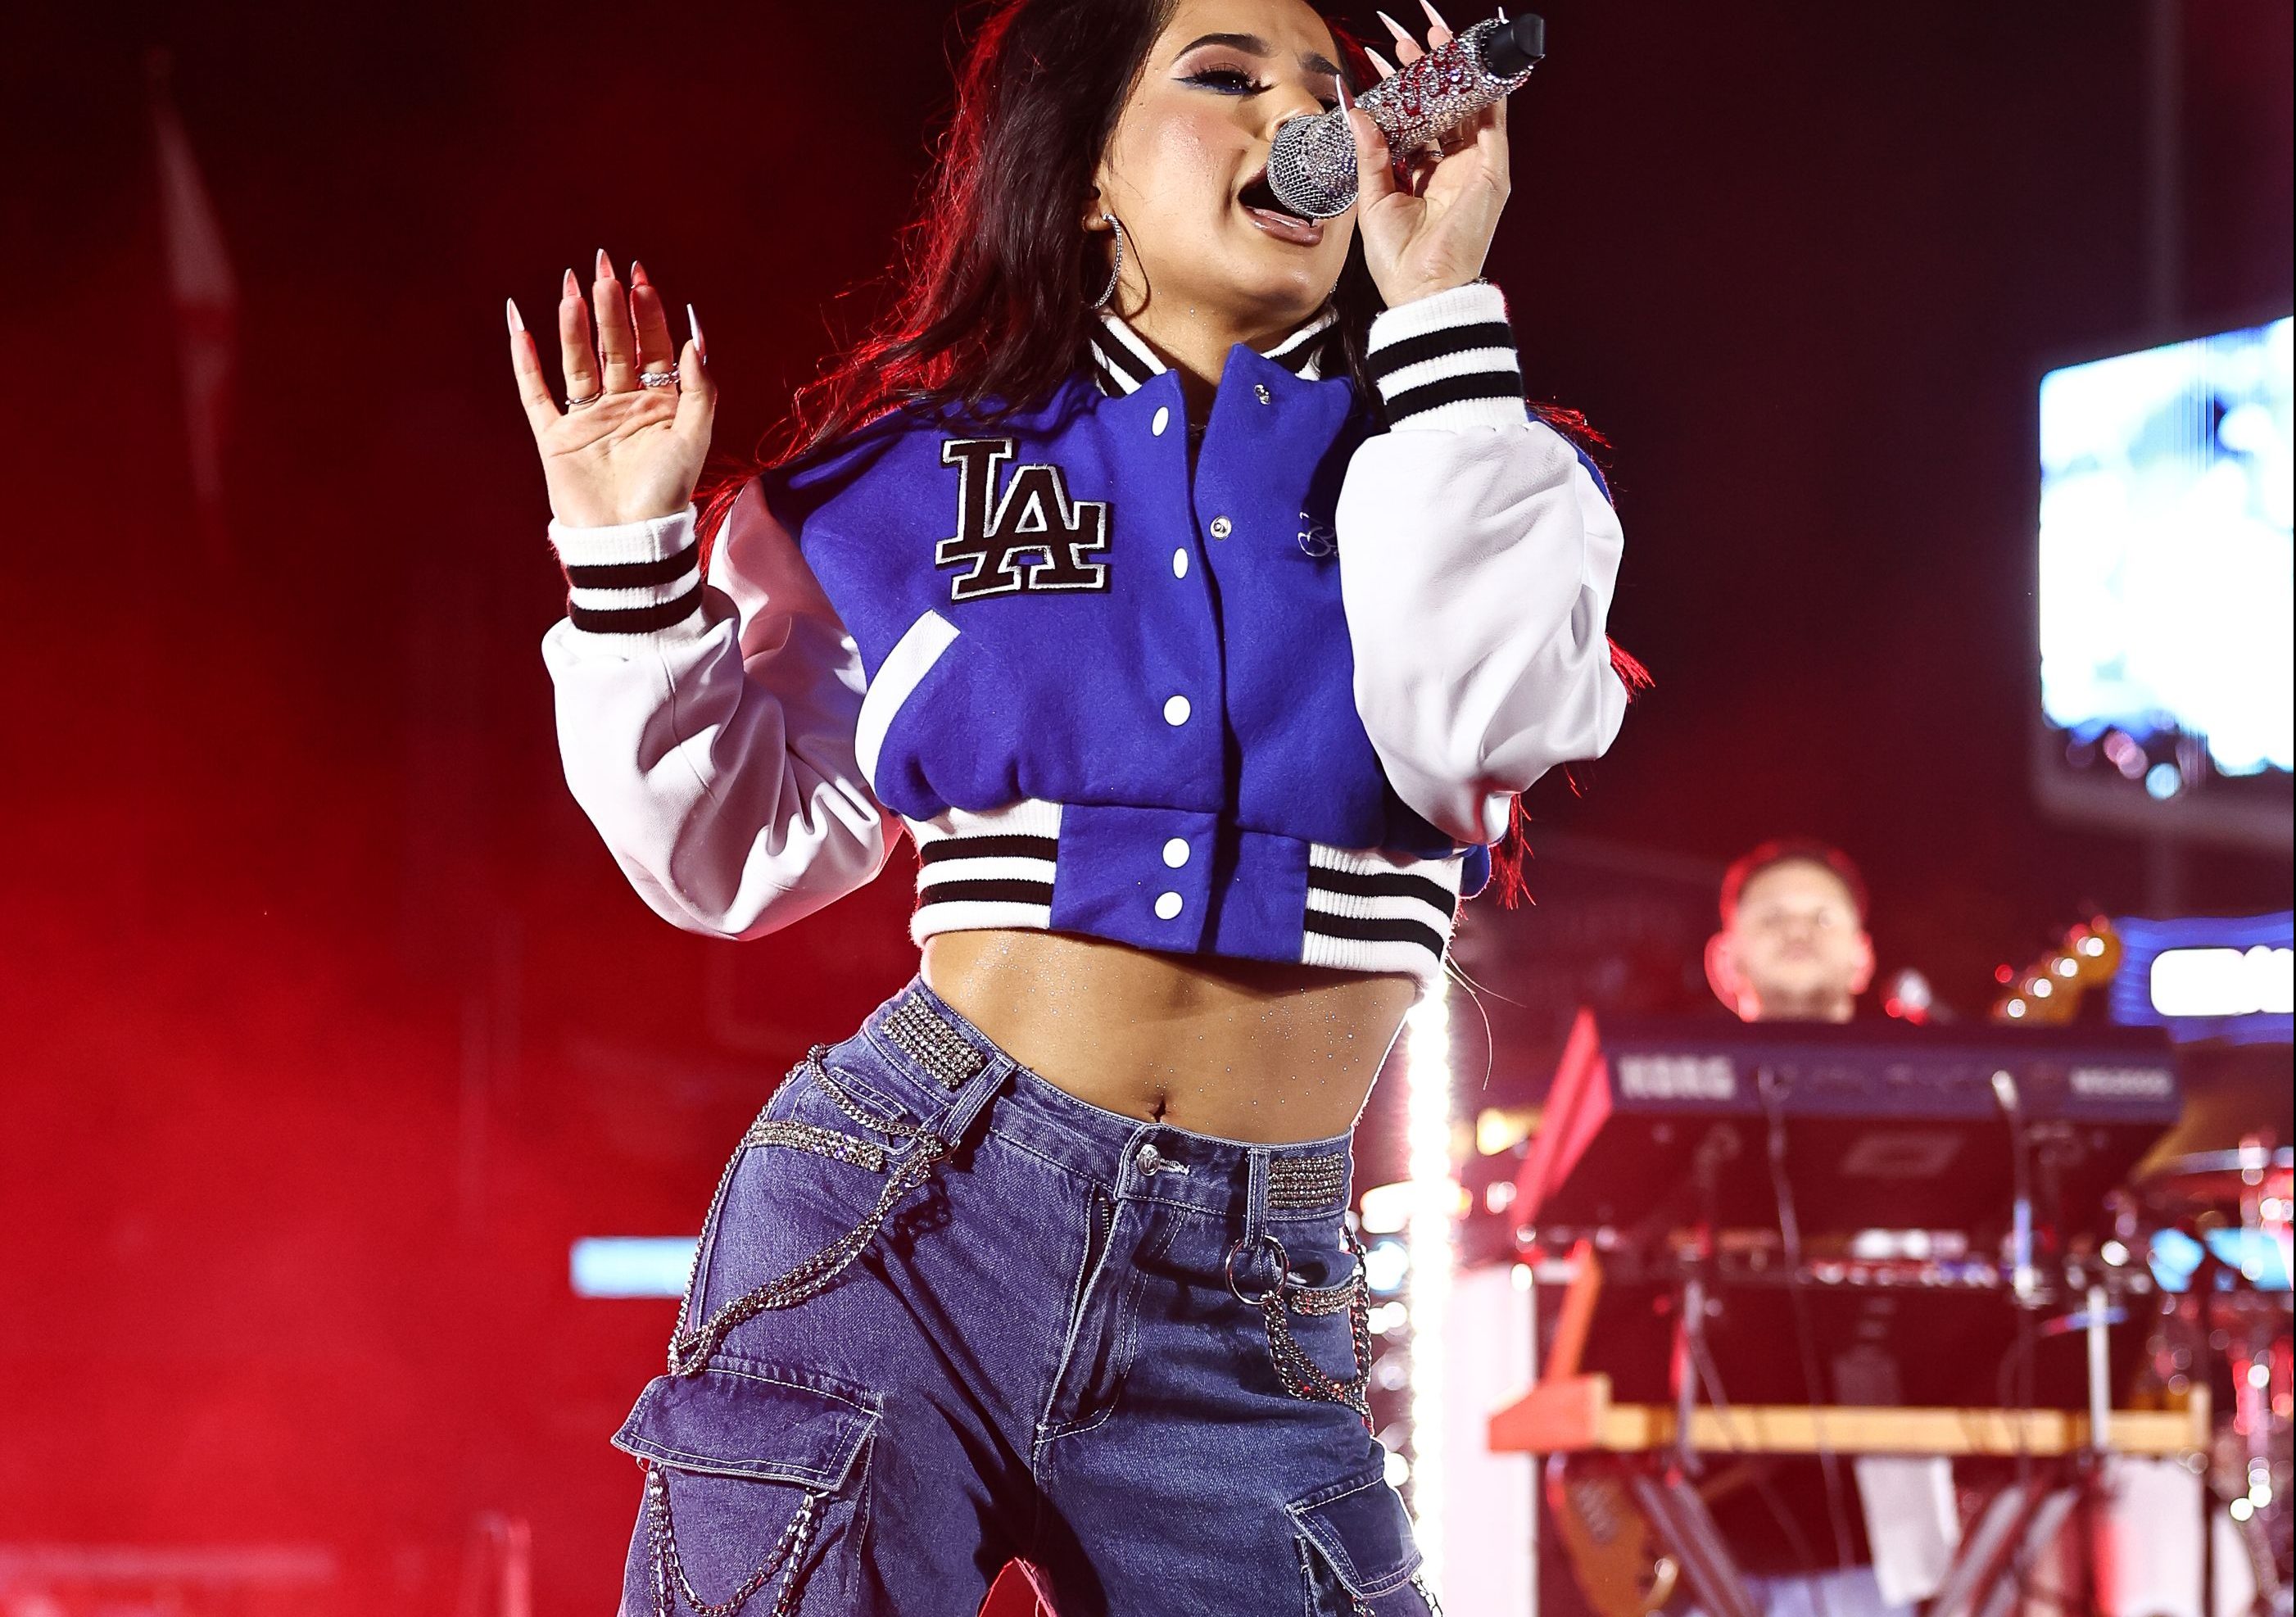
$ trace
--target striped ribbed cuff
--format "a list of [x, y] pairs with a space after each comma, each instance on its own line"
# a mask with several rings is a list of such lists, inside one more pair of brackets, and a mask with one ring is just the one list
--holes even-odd
[[698, 612], [702, 600], [694, 510], [691, 505], [672, 515], [610, 527], [574, 529], [553, 521], [548, 531], [569, 584], [568, 617], [576, 628], [593, 634], [648, 635], [679, 625]]
[[1392, 428], [1520, 427], [1529, 420], [1521, 371], [1502, 294], [1496, 287], [1480, 281], [1388, 309], [1374, 319], [1369, 337], [1368, 369], [1382, 395]]

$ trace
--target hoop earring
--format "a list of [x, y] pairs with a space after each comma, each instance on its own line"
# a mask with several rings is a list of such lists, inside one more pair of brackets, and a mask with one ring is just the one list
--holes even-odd
[[1125, 254], [1125, 233], [1120, 222], [1112, 213], [1103, 212], [1100, 218], [1110, 225], [1114, 234], [1114, 244], [1111, 274], [1106, 287], [1090, 306], [1095, 312], [1106, 309], [1112, 300], [1119, 286]]

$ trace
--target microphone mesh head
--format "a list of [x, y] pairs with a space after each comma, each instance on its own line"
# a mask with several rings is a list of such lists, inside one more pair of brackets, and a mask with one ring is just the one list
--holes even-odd
[[1267, 176], [1270, 188], [1283, 206], [1305, 218], [1325, 219], [1345, 211], [1356, 200], [1358, 185], [1353, 138], [1341, 111], [1335, 110], [1319, 116], [1301, 115], [1281, 125], [1271, 147]]

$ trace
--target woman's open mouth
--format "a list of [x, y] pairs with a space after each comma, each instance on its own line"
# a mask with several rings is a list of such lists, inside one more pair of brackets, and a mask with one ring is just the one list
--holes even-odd
[[1323, 221], [1304, 219], [1285, 208], [1268, 185], [1264, 168], [1244, 185], [1236, 197], [1238, 204], [1259, 228], [1279, 240], [1309, 248], [1320, 244], [1324, 235]]

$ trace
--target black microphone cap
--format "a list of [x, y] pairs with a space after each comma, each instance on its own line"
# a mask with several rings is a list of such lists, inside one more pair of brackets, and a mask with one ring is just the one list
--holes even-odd
[[1496, 78], [1511, 78], [1536, 65], [1545, 55], [1545, 21], [1541, 15], [1526, 11], [1486, 34], [1481, 44], [1481, 55], [1487, 70]]

